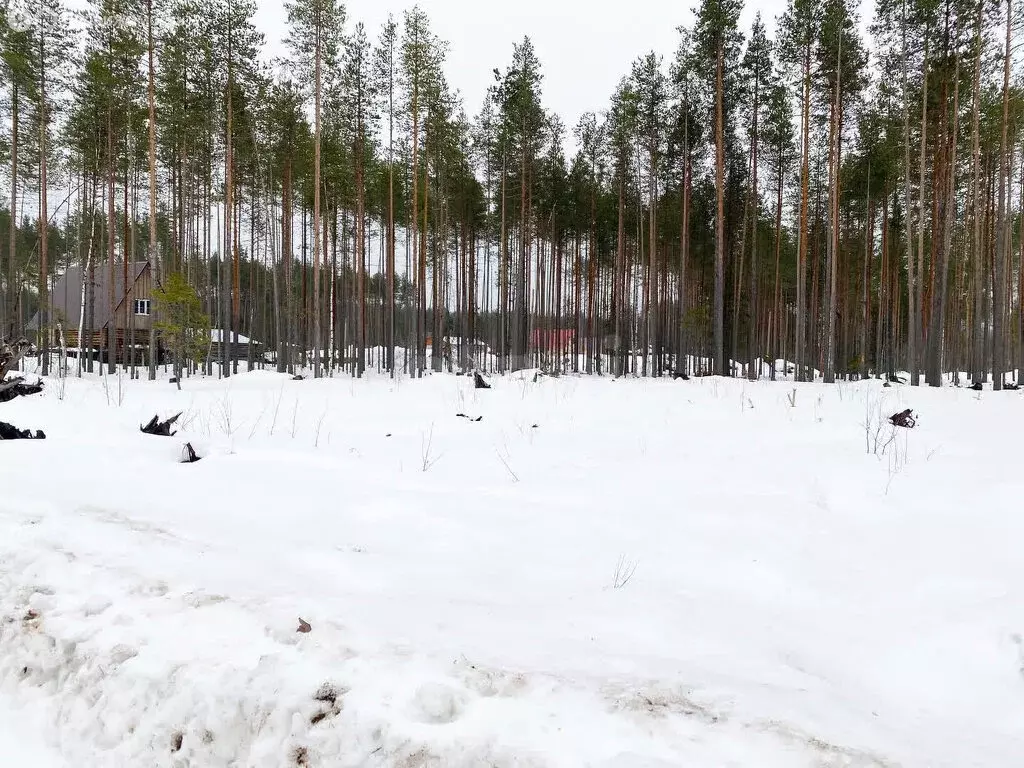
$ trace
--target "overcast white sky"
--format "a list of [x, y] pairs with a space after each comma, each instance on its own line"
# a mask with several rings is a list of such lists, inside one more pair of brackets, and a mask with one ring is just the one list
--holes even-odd
[[[436, 35], [450, 43], [446, 71], [450, 83], [461, 92], [468, 114], [477, 113], [496, 66], [503, 70], [511, 60], [513, 44], [529, 34], [543, 64], [543, 105], [559, 113], [570, 132], [582, 112], [605, 109], [612, 91], [637, 57], [653, 49], [669, 60], [676, 50], [678, 25], [693, 23], [695, 0], [513, 0], [420, 0], [420, 5], [430, 17]], [[400, 0], [347, 0], [348, 25], [362, 21], [374, 41], [390, 12], [398, 18], [413, 3]], [[261, 0], [256, 22], [266, 36], [271, 56], [284, 54], [281, 42], [286, 18], [282, 0]], [[741, 22], [747, 30], [758, 9], [773, 32], [775, 16], [785, 8], [785, 0], [748, 0]], [[861, 2], [861, 16], [871, 13], [872, 0]]]

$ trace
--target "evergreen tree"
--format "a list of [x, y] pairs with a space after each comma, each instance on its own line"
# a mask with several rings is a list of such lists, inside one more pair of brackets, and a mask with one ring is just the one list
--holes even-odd
[[0, 339], [19, 335], [21, 326], [19, 300], [20, 295], [19, 260], [17, 249], [17, 233], [19, 186], [27, 178], [25, 167], [19, 165], [20, 137], [24, 116], [22, 101], [33, 98], [39, 78], [34, 71], [33, 38], [27, 4], [18, 0], [13, 0], [0, 8], [0, 57], [4, 77], [10, 93], [10, 132], [8, 143], [10, 162], [10, 224], [6, 267], [0, 259]]
[[67, 24], [66, 11], [60, 0], [38, 0], [31, 9], [29, 19], [30, 54], [37, 87], [31, 91], [34, 119], [38, 140], [38, 181], [39, 283], [39, 348], [47, 352], [42, 357], [41, 373], [48, 376], [50, 360], [49, 350], [50, 344], [49, 259], [48, 240], [50, 225], [48, 202], [50, 163], [57, 154], [51, 147], [53, 127], [62, 109], [63, 92], [68, 84], [69, 66], [74, 49], [74, 43]]
[[314, 377], [322, 376], [320, 287], [322, 250], [321, 203], [321, 146], [322, 126], [321, 112], [323, 96], [323, 74], [325, 69], [332, 69], [339, 54], [345, 9], [333, 0], [298, 0], [287, 4], [289, 31], [287, 42], [293, 53], [296, 72], [312, 78], [311, 86], [314, 105], [313, 222], [313, 345]]
[[713, 96], [716, 204], [715, 223], [715, 268], [713, 318], [714, 328], [713, 351], [713, 371], [721, 376], [729, 371], [725, 354], [725, 267], [726, 257], [725, 212], [726, 182], [725, 170], [727, 133], [731, 128], [731, 112], [734, 107], [740, 45], [742, 37], [738, 29], [739, 14], [742, 6], [740, 0], [703, 0], [697, 12], [695, 35], [701, 57], [706, 63], [706, 72], [711, 75], [705, 86]]

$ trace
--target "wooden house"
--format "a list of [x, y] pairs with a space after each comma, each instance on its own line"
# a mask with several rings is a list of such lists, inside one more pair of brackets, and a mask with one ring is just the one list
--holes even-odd
[[[112, 281], [110, 264], [100, 264], [93, 270], [91, 283], [87, 280], [83, 294], [83, 269], [79, 266], [72, 266], [57, 280], [50, 294], [50, 309], [48, 319], [47, 338], [38, 340], [40, 348], [61, 347], [76, 353], [80, 347], [100, 352], [104, 360], [108, 354], [109, 331], [113, 330], [116, 361], [128, 362], [134, 349], [137, 361], [147, 360], [153, 305], [153, 283], [150, 262], [114, 263]], [[38, 312], [27, 325], [27, 331], [40, 333]], [[84, 330], [84, 344], [79, 343], [80, 328]]]

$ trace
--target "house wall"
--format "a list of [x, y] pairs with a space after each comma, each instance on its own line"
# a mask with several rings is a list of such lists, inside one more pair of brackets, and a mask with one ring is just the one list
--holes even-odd
[[[116, 315], [116, 329], [121, 330], [127, 330], [146, 331], [147, 337], [152, 321], [152, 314], [148, 316], [134, 315], [134, 304], [135, 300], [149, 299], [152, 303], [152, 270], [148, 265], [134, 284], [129, 286], [128, 294], [123, 306], [118, 308]], [[137, 343], [148, 343], [148, 338], [145, 340], [137, 339]]]

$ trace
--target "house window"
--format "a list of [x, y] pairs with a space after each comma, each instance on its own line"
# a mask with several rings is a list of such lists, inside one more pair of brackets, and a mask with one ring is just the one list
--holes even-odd
[[151, 314], [151, 300], [147, 299], [136, 299], [134, 302], [134, 315], [147, 316]]

